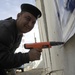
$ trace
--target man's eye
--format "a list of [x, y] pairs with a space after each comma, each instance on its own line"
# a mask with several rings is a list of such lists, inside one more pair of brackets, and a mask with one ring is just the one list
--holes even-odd
[[30, 18], [26, 17], [24, 18], [28, 21], [30, 21]]
[[32, 22], [33, 26], [36, 22], [34, 21]]

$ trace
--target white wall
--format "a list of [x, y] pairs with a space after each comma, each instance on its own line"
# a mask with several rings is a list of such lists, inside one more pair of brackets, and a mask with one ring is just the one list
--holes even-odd
[[[54, 2], [53, 0], [49, 1], [51, 0], [36, 0], [36, 1], [37, 5], [42, 11], [43, 14], [41, 19], [37, 22], [39, 22], [39, 27], [40, 33], [41, 41], [62, 41], [61, 28], [59, 24], [58, 17], [57, 19], [56, 11], [55, 7]], [[43, 57], [45, 58], [43, 58], [45, 65], [45, 69], [46, 67], [47, 72], [49, 72], [53, 70], [58, 70], [63, 69], [63, 64], [61, 64], [63, 61], [63, 51], [61, 47], [62, 46], [57, 47], [54, 47], [50, 49], [46, 50], [47, 49], [43, 50]], [[38, 4], [37, 2], [39, 2]], [[40, 1], [41, 3], [40, 5]], [[61, 62], [58, 62], [59, 61]]]
[[[66, 41], [64, 45], [53, 47], [49, 49], [45, 50], [47, 49], [43, 50], [42, 54], [45, 67], [44, 65], [44, 68], [46, 68], [46, 73], [50, 73], [48, 72], [53, 71], [53, 74], [51, 75], [75, 75], [75, 70], [74, 72], [75, 68], [75, 58], [74, 60], [75, 54], [75, 48], [74, 44], [75, 42], [74, 38], [75, 40], [75, 35], [70, 39], [68, 39], [67, 43]], [[39, 25], [39, 28], [41, 41], [60, 41], [60, 42], [64, 40], [63, 37], [64, 36], [62, 30], [62, 28], [58, 19], [57, 12], [57, 11], [54, 0], [36, 0], [36, 2], [37, 6], [41, 9], [42, 13], [43, 14], [41, 19], [38, 21]]]
[[75, 35], [71, 38], [70, 39], [64, 46], [64, 50], [65, 54], [64, 52], [64, 57], [66, 62], [65, 63], [65, 69], [64, 69], [66, 74], [64, 75], [75, 75]]

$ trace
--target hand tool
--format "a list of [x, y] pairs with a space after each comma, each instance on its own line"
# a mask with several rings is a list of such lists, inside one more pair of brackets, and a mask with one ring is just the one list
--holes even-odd
[[57, 42], [53, 41], [51, 42], [42, 42], [34, 43], [30, 43], [24, 44], [24, 48], [28, 49], [32, 49], [41, 48], [51, 48], [53, 46], [61, 45], [65, 43], [63, 42]]

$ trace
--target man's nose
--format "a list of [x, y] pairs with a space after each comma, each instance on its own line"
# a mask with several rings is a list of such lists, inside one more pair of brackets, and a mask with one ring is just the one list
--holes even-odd
[[31, 28], [33, 26], [32, 22], [29, 22], [28, 26], [29, 25]]

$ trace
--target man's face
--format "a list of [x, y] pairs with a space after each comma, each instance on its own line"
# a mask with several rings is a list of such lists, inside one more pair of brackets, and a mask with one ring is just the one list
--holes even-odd
[[23, 13], [18, 14], [17, 21], [17, 26], [18, 30], [20, 33], [24, 33], [28, 32], [32, 30], [36, 21], [36, 19], [31, 13], [27, 12], [23, 12]]

